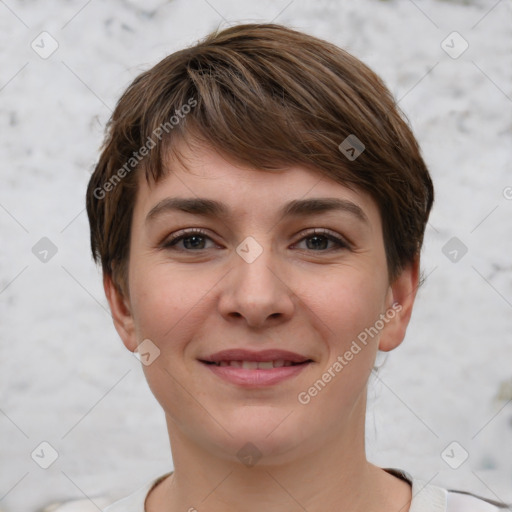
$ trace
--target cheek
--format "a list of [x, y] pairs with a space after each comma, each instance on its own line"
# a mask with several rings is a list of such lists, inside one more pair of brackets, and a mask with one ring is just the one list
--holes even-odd
[[324, 293], [317, 296], [317, 310], [321, 318], [325, 335], [324, 340], [327, 356], [317, 369], [313, 377], [299, 392], [297, 399], [305, 415], [303, 428], [313, 428], [318, 417], [322, 417], [327, 422], [341, 426], [346, 420], [347, 412], [354, 410], [355, 405], [365, 397], [365, 391], [368, 380], [373, 368], [378, 347], [379, 334], [371, 330], [383, 311], [384, 299], [383, 289], [368, 281], [361, 279], [348, 283], [346, 279], [343, 286], [338, 282], [334, 282], [324, 288]]
[[180, 339], [186, 336], [187, 326], [194, 325], [194, 319], [200, 311], [202, 300], [215, 283], [214, 279], [204, 276], [200, 280], [193, 270], [182, 267], [178, 270], [169, 265], [161, 264], [145, 265], [141, 262], [140, 266], [134, 265], [135, 270], [132, 275], [131, 290], [133, 290], [133, 312], [139, 337], [150, 338], [160, 345], [165, 340], [175, 338], [179, 334]]
[[344, 351], [361, 332], [375, 324], [384, 307], [387, 289], [387, 282], [380, 274], [363, 269], [344, 268], [337, 272], [332, 271], [322, 276], [317, 276], [296, 281], [301, 284], [296, 290], [297, 294], [304, 304], [314, 313], [323, 329], [329, 342], [330, 351]]
[[311, 292], [305, 302], [313, 311], [318, 318], [317, 331], [322, 331], [327, 356], [318, 370], [316, 377], [323, 380], [329, 390], [324, 392], [321, 382], [312, 392], [315, 397], [315, 392], [322, 389], [322, 398], [316, 402], [325, 404], [324, 400], [332, 400], [339, 405], [351, 402], [362, 391], [373, 368], [377, 351], [380, 331], [373, 328], [384, 311], [387, 281], [378, 275], [366, 272], [356, 272], [353, 268], [351, 272], [341, 272], [337, 274], [331, 274], [330, 279], [322, 281], [324, 286], [312, 287], [313, 283], [309, 283]]
[[[190, 393], [185, 391], [186, 377], [190, 368], [184, 366], [184, 360], [191, 364], [185, 356], [189, 341], [195, 337], [204, 320], [204, 308], [207, 303], [208, 291], [214, 287], [216, 280], [205, 275], [200, 276], [185, 268], [178, 269], [159, 263], [150, 265], [146, 264], [139, 267], [140, 271], [133, 272], [131, 287], [134, 297], [132, 301], [138, 340], [149, 339], [158, 347], [158, 356], [151, 364], [142, 366], [148, 384], [153, 394], [165, 411], [195, 410], [197, 404]], [[179, 424], [180, 414], [172, 415]]]
[[341, 349], [345, 348], [363, 332], [375, 324], [383, 310], [384, 304], [384, 296], [381, 290], [376, 290], [374, 286], [363, 282], [353, 290], [343, 290], [337, 304], [338, 308], [334, 311], [331, 307], [331, 320], [335, 327], [333, 331], [344, 335], [338, 338], [341, 343]]

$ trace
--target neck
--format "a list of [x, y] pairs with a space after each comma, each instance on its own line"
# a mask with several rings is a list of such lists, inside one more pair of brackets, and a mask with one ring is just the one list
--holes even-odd
[[364, 402], [359, 410], [353, 410], [352, 418], [345, 426], [328, 436], [323, 433], [311, 442], [307, 450], [301, 445], [301, 454], [290, 455], [286, 462], [272, 463], [263, 458], [252, 467], [246, 466], [239, 461], [222, 457], [194, 442], [179, 429], [171, 419], [167, 419], [175, 471], [149, 494], [145, 509], [149, 512], [206, 510], [213, 512], [257, 511], [280, 512], [284, 510], [305, 510], [312, 512], [331, 510], [357, 510], [372, 511], [395, 510], [398, 502], [401, 508], [410, 498], [410, 486], [367, 461], [365, 456], [364, 435]]

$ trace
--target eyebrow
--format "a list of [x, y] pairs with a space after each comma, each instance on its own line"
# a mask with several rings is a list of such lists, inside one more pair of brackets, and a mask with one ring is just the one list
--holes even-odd
[[[300, 199], [290, 201], [283, 206], [279, 212], [280, 219], [287, 217], [299, 217], [306, 216], [334, 211], [345, 212], [351, 214], [364, 223], [369, 223], [368, 217], [361, 208], [353, 202], [344, 199], [328, 197], [324, 198]], [[175, 198], [165, 198], [154, 206], [147, 215], [145, 222], [148, 223], [163, 214], [171, 212], [182, 212], [207, 217], [227, 217], [230, 212], [229, 208], [223, 203], [215, 200], [204, 198]]]

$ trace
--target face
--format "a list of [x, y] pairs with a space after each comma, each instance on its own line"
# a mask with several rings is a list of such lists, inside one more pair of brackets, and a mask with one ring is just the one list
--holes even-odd
[[107, 277], [105, 285], [117, 329], [127, 347], [133, 351], [144, 340], [149, 364], [143, 366], [149, 386], [166, 413], [171, 438], [180, 436], [216, 455], [235, 459], [240, 448], [251, 442], [263, 456], [276, 461], [300, 455], [364, 426], [366, 386], [378, 348], [389, 351], [402, 341], [412, 305], [417, 277], [416, 269], [405, 270], [394, 283], [389, 283], [380, 215], [375, 203], [367, 193], [351, 190], [314, 171], [299, 166], [271, 172], [238, 167], [207, 147], [193, 153], [182, 150], [187, 158], [187, 170], [176, 161], [169, 161], [168, 176], [150, 187], [141, 177], [133, 216], [129, 262], [129, 297], [119, 297]]

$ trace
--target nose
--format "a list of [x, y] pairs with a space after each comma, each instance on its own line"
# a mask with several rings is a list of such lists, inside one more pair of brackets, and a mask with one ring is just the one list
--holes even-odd
[[253, 261], [245, 259], [235, 252], [230, 262], [231, 268], [222, 283], [222, 289], [218, 304], [220, 314], [229, 321], [245, 322], [249, 326], [253, 328], [260, 328], [280, 323], [290, 319], [295, 309], [294, 294], [286, 277], [287, 273], [283, 267], [286, 263], [280, 262], [272, 254], [271, 249], [265, 248], [259, 256]]

